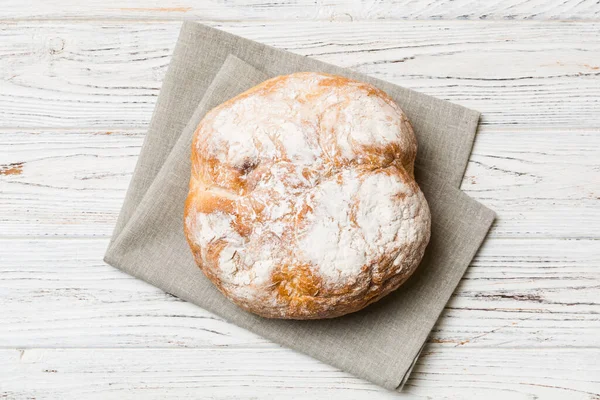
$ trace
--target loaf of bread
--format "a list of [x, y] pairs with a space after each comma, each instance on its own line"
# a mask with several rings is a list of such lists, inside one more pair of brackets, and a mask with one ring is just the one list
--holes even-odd
[[428, 205], [414, 178], [413, 171], [417, 148], [415, 135], [404, 113], [387, 94], [371, 85], [338, 76], [305, 72], [270, 79], [211, 110], [198, 125], [192, 145], [192, 171], [185, 208], [184, 229], [196, 263], [223, 294], [243, 309], [268, 318], [304, 319], [332, 318], [360, 310], [395, 290], [414, 272], [421, 260], [430, 237], [430, 214]]

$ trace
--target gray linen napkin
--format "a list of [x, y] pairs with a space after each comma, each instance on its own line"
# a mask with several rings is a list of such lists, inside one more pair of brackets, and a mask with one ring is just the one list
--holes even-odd
[[[477, 112], [330, 65], [279, 50], [195, 23], [184, 23], [157, 104], [105, 261], [168, 292], [200, 306], [260, 335], [304, 353], [389, 389], [396, 389], [404, 383], [431, 329], [484, 238], [494, 218], [494, 213], [458, 190], [471, 149], [479, 117]], [[306, 70], [329, 72], [369, 82], [386, 91], [404, 110], [413, 124], [419, 143], [419, 152], [416, 167], [417, 179], [430, 205], [432, 216], [432, 237], [424, 258], [415, 275], [397, 291], [360, 312], [331, 320], [305, 321], [268, 320], [243, 311], [223, 297], [194, 263], [183, 233], [183, 204], [187, 193], [190, 169], [190, 144], [195, 127], [208, 110], [271, 76]]]

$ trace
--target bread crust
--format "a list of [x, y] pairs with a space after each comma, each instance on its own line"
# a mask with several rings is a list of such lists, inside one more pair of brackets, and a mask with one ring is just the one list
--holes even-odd
[[194, 135], [191, 158], [192, 170], [184, 216], [184, 231], [196, 263], [223, 294], [243, 309], [268, 318], [303, 319], [331, 318], [357, 311], [389, 294], [408, 279], [420, 262], [430, 237], [430, 213], [427, 203], [413, 176], [417, 144], [412, 128], [404, 113], [386, 93], [368, 84], [338, 76], [309, 72], [301, 72], [268, 80], [212, 109], [199, 124]]

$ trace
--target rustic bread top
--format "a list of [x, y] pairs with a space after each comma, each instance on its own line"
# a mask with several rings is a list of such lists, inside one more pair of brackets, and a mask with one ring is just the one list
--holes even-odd
[[382, 91], [370, 85], [338, 76], [307, 72], [273, 78], [220, 105], [208, 113], [197, 128], [192, 146], [192, 168], [189, 193], [185, 209], [185, 232], [196, 261], [202, 270], [226, 296], [244, 309], [266, 317], [300, 319], [330, 318], [359, 310], [394, 290], [408, 278], [419, 264], [430, 236], [430, 215], [427, 203], [412, 175], [417, 146], [412, 128], [402, 110]]

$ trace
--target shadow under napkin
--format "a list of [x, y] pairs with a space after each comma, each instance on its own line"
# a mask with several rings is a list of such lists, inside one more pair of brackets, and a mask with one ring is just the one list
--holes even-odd
[[[221, 54], [224, 48], [239, 53], [248, 48], [247, 40], [193, 23], [185, 23], [182, 30], [132, 182], [125, 204], [105, 259], [110, 264], [252, 331], [389, 389], [395, 389], [403, 382], [430, 331], [485, 236], [494, 218], [494, 213], [457, 190], [457, 176], [462, 176], [476, 129], [478, 113], [401, 88], [388, 90], [388, 84], [378, 85], [379, 81], [345, 73], [359, 79], [368, 80], [385, 90], [407, 111], [398, 97], [418, 99], [419, 106], [410, 107], [414, 117], [421, 115], [429, 121], [414, 124], [420, 146], [417, 179], [429, 203], [432, 214], [432, 237], [424, 259], [415, 275], [398, 290], [384, 299], [360, 312], [336, 319], [313, 321], [267, 320], [245, 312], [226, 300], [195, 265], [183, 233], [183, 204], [187, 193], [190, 169], [190, 143], [195, 126], [208, 110], [248, 88], [279, 72], [262, 72], [235, 57]], [[301, 70], [324, 70], [340, 74], [335, 67], [250, 42], [258, 50], [251, 52], [257, 60], [272, 60], [275, 54], [284, 53], [290, 72]], [[427, 144], [427, 157], [421, 157], [422, 142], [441, 140], [447, 147]], [[197, 88], [203, 95], [193, 108], [186, 101], [193, 101], [190, 88]], [[453, 121], [442, 126], [444, 117]], [[207, 76], [215, 78], [207, 85]]]

